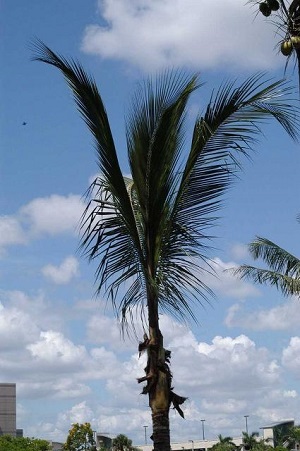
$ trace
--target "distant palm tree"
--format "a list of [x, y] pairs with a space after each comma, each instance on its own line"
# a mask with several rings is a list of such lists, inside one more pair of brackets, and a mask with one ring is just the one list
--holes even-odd
[[219, 442], [212, 446], [212, 451], [233, 451], [237, 449], [237, 448], [236, 444], [232, 441], [234, 439], [233, 438], [229, 436], [224, 436], [223, 438], [222, 434], [219, 434], [218, 437]]
[[257, 443], [257, 437], [259, 437], [259, 433], [257, 432], [253, 432], [250, 434], [246, 432], [243, 431], [242, 434], [242, 438], [245, 451], [246, 450], [251, 450], [256, 447]]
[[[165, 349], [159, 319], [160, 312], [168, 312], [180, 319], [191, 317], [195, 319], [190, 302], [208, 300], [212, 292], [202, 281], [203, 271], [212, 271], [207, 254], [207, 244], [211, 238], [208, 230], [216, 221], [216, 211], [220, 208], [222, 198], [239, 168], [238, 156], [248, 154], [261, 130], [261, 121], [271, 117], [275, 118], [293, 139], [298, 136], [299, 122], [293, 104], [288, 100], [290, 91], [283, 81], [267, 83], [261, 75], [251, 77], [238, 87], [226, 82], [211, 98], [203, 116], [196, 119], [189, 149], [184, 138], [187, 103], [191, 95], [199, 86], [198, 76], [174, 72], [166, 72], [154, 81], [149, 79], [134, 97], [131, 111], [127, 118], [126, 135], [131, 178], [123, 177], [106, 111], [94, 79], [89, 76], [79, 64], [59, 56], [38, 40], [35, 45], [35, 59], [56, 67], [62, 72], [74, 95], [77, 106], [84, 120], [94, 137], [100, 175], [91, 186], [91, 199], [84, 216], [82, 245], [90, 259], [99, 262], [96, 276], [99, 292], [104, 290], [125, 325], [130, 320], [141, 319], [145, 329], [144, 339], [139, 346], [139, 352], [147, 351], [146, 375], [137, 380], [146, 384], [141, 393], [147, 394], [152, 414], [154, 451], [170, 451], [169, 412], [171, 405], [183, 416], [180, 405], [187, 399], [176, 394], [172, 386], [172, 375], [169, 367], [170, 351]], [[125, 287], [125, 293], [120, 293], [120, 287]]]
[[290, 428], [286, 437], [285, 438], [285, 446], [289, 447], [287, 448], [290, 449], [296, 449], [296, 445], [300, 446], [300, 425], [295, 425]]
[[300, 259], [266, 238], [256, 237], [256, 239], [249, 244], [248, 248], [252, 257], [256, 260], [260, 258], [265, 262], [268, 267], [267, 269], [254, 267], [250, 265], [242, 265], [236, 269], [231, 269], [234, 275], [236, 275], [242, 279], [245, 278], [250, 280], [256, 283], [274, 286], [282, 292], [286, 296], [293, 295], [300, 296]]
[[229, 436], [224, 436], [223, 438], [222, 434], [219, 434], [218, 437], [219, 443], [222, 444], [227, 444], [236, 446], [235, 445], [232, 441], [233, 439], [233, 438]]

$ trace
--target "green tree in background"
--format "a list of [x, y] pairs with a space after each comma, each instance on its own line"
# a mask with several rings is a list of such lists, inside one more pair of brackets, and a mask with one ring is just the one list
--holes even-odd
[[300, 295], [300, 262], [299, 258], [295, 256], [268, 239], [260, 237], [256, 237], [248, 246], [249, 251], [254, 260], [261, 259], [267, 266], [267, 268], [260, 268], [250, 265], [242, 265], [235, 269], [229, 270], [242, 279], [248, 279], [255, 283], [274, 286], [282, 292], [286, 296], [295, 295], [299, 297]]
[[242, 434], [242, 438], [245, 451], [246, 450], [252, 450], [256, 447], [258, 442], [257, 439], [259, 437], [259, 433], [257, 432], [253, 432], [250, 434], [246, 432], [243, 431]]
[[123, 434], [119, 434], [116, 438], [113, 439], [112, 448], [113, 451], [138, 451], [138, 448], [134, 447], [132, 444], [132, 440], [127, 437], [127, 436]]
[[233, 441], [232, 442], [233, 438], [229, 436], [222, 436], [222, 434], [219, 434], [218, 437], [219, 442], [212, 446], [212, 451], [233, 451], [237, 449], [237, 447]]
[[165, 348], [159, 320], [160, 313], [172, 314], [178, 319], [194, 318], [191, 301], [202, 302], [208, 300], [212, 292], [202, 281], [203, 272], [212, 271], [207, 253], [211, 240], [209, 230], [216, 222], [223, 195], [231, 185], [239, 168], [241, 156], [248, 155], [256, 142], [263, 122], [269, 118], [274, 118], [292, 138], [297, 138], [299, 130], [298, 112], [290, 99], [290, 90], [284, 81], [269, 82], [261, 75], [252, 76], [239, 86], [226, 82], [212, 95], [202, 115], [196, 119], [190, 141], [185, 140], [185, 130], [188, 100], [200, 85], [197, 75], [186, 75], [181, 72], [167, 71], [156, 78], [147, 80], [133, 98], [132, 107], [127, 117], [126, 135], [131, 178], [124, 177], [121, 170], [107, 114], [96, 83], [77, 62], [59, 56], [41, 42], [36, 41], [34, 59], [52, 65], [61, 71], [73, 93], [77, 107], [93, 136], [98, 158], [99, 176], [91, 186], [90, 199], [82, 224], [82, 246], [88, 257], [98, 264], [96, 273], [98, 292], [104, 292], [123, 321], [123, 326], [141, 320], [145, 333], [138, 352], [147, 352], [147, 363], [144, 376], [137, 381], [145, 384], [141, 392], [148, 396], [152, 415], [154, 451], [170, 451], [169, 411], [172, 405], [183, 416], [181, 406], [186, 398], [175, 393], [172, 386], [172, 376], [169, 366], [171, 352]]
[[48, 441], [44, 440], [26, 437], [13, 437], [9, 435], [0, 436], [0, 451], [49, 451], [52, 449]]
[[296, 425], [292, 427], [291, 427], [288, 434], [287, 438], [289, 449], [295, 449], [295, 445], [297, 444], [300, 445], [300, 425]]
[[77, 423], [73, 424], [69, 432], [66, 442], [63, 447], [63, 451], [85, 451], [87, 450], [92, 451], [96, 451], [96, 444], [94, 438], [92, 428], [89, 422], [81, 424]]

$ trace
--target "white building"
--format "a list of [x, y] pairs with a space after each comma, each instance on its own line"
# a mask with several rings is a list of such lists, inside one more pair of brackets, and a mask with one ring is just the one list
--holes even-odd
[[[194, 439], [196, 440], [191, 440], [180, 442], [171, 443], [171, 450], [174, 451], [207, 451], [220, 441], [216, 439], [214, 440], [202, 440]], [[136, 445], [139, 450], [143, 451], [152, 451], [154, 445], [150, 444], [145, 445]], [[232, 442], [239, 446], [242, 444], [242, 437], [232, 438]]]

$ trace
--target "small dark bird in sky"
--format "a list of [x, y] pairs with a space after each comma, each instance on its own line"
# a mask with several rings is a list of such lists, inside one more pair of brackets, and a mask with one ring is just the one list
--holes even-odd
[[27, 122], [23, 122], [22, 124], [23, 126], [27, 125]]

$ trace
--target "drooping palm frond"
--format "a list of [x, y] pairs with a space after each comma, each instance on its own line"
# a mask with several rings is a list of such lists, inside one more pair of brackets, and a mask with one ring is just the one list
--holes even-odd
[[[172, 304], [186, 308], [184, 304], [187, 300], [186, 289], [195, 289], [196, 296], [204, 296], [206, 288], [201, 279], [201, 273], [195, 270], [195, 257], [199, 268], [205, 269], [207, 261], [205, 243], [209, 237], [207, 230], [216, 220], [215, 212], [221, 207], [222, 196], [230, 185], [239, 166], [240, 156], [249, 154], [260, 133], [260, 122], [271, 117], [275, 118], [293, 138], [297, 137], [299, 125], [296, 113], [282, 98], [283, 92], [289, 93], [289, 87], [282, 81], [268, 85], [260, 75], [250, 78], [237, 89], [230, 83], [224, 85], [211, 100], [203, 117], [196, 121], [191, 148], [178, 187], [174, 193], [167, 218], [158, 271], [162, 287], [160, 291]], [[180, 292], [185, 294], [185, 298], [181, 299], [178, 293], [172, 291], [175, 280], [183, 288]]]
[[[241, 155], [249, 155], [261, 131], [261, 122], [272, 117], [278, 121], [293, 138], [297, 138], [299, 125], [296, 111], [289, 104], [282, 101], [282, 95], [289, 93], [289, 88], [283, 80], [269, 85], [261, 74], [250, 78], [238, 88], [234, 88], [233, 84], [229, 83], [221, 87], [215, 96], [211, 99], [203, 117], [196, 122], [193, 138], [192, 147], [187, 162], [178, 194], [178, 200], [179, 208], [185, 212], [186, 218], [196, 222], [201, 228], [205, 217], [204, 225], [208, 223], [206, 216], [219, 208], [220, 197], [229, 186], [237, 169], [239, 169]], [[193, 217], [189, 216], [193, 210]]]
[[282, 292], [285, 296], [294, 295], [300, 296], [300, 260], [296, 257], [274, 243], [268, 239], [257, 237], [249, 246], [249, 251], [255, 260], [260, 258], [267, 264], [268, 269], [259, 268], [244, 264], [231, 272], [241, 278], [246, 278], [256, 283], [274, 286]]
[[[127, 122], [126, 136], [132, 179], [123, 178], [104, 105], [95, 82], [77, 62], [59, 56], [38, 40], [35, 44], [35, 59], [54, 66], [62, 72], [73, 93], [78, 109], [94, 137], [100, 175], [90, 189], [90, 199], [82, 223], [82, 246], [88, 256], [97, 261], [96, 281], [98, 291], [105, 289], [117, 311], [125, 318], [127, 313], [131, 314], [135, 306], [145, 306], [150, 292], [154, 295], [160, 308], [178, 317], [193, 316], [190, 300], [206, 299], [212, 293], [203, 282], [200, 271], [210, 271], [206, 250], [209, 227], [213, 226], [223, 196], [239, 168], [241, 155], [248, 155], [258, 138], [263, 120], [274, 117], [292, 138], [297, 139], [299, 129], [298, 110], [289, 99], [290, 88], [283, 80], [269, 84], [262, 75], [252, 77], [236, 89], [230, 82], [223, 85], [211, 99], [202, 117], [196, 120], [190, 150], [185, 149], [185, 134], [186, 106], [191, 95], [199, 86], [197, 74], [188, 76], [176, 71], [167, 72], [153, 81], [149, 80], [135, 96]], [[120, 294], [121, 285], [126, 289]]]
[[[82, 246], [91, 259], [101, 259], [96, 274], [96, 280], [98, 280], [98, 290], [108, 287], [108, 296], [114, 301], [119, 285], [126, 280], [141, 272], [141, 265], [143, 258], [139, 234], [136, 226], [135, 217], [129, 193], [119, 165], [118, 159], [106, 111], [94, 79], [85, 72], [81, 65], [73, 60], [69, 60], [55, 53], [38, 39], [33, 45], [34, 55], [33, 59], [49, 64], [59, 69], [62, 73], [73, 93], [77, 108], [94, 137], [99, 169], [101, 176], [92, 184], [88, 193], [92, 198], [88, 205], [82, 221]], [[111, 282], [111, 275], [120, 275]], [[137, 283], [128, 291], [132, 293]]]

